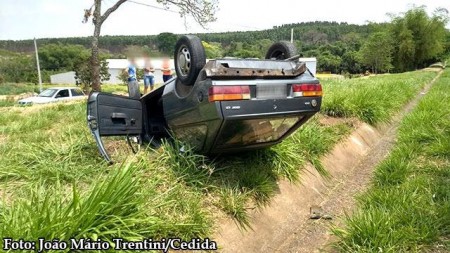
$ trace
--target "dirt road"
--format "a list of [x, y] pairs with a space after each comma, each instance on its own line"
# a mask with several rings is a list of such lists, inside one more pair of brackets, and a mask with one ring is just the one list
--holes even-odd
[[[262, 210], [252, 213], [251, 223], [253, 230], [243, 231], [231, 220], [224, 221], [215, 238], [221, 248], [220, 252], [333, 252], [330, 244], [335, 239], [330, 232], [330, 226], [335, 225], [340, 225], [345, 214], [351, 212], [355, 205], [355, 196], [364, 191], [368, 186], [375, 167], [388, 155], [395, 142], [398, 127], [403, 117], [407, 114], [416, 106], [420, 99], [440, 76], [442, 72], [430, 83], [387, 124], [375, 127], [362, 123], [358, 124], [355, 131], [344, 141], [335, 146], [331, 152], [321, 160], [331, 175], [331, 179], [326, 180], [319, 176], [313, 168], [307, 168], [308, 173], [304, 174], [300, 185], [293, 185], [286, 181], [279, 182], [280, 193], [276, 195], [269, 206]], [[324, 211], [332, 216], [332, 220], [309, 220], [309, 209], [313, 204], [323, 207]]]

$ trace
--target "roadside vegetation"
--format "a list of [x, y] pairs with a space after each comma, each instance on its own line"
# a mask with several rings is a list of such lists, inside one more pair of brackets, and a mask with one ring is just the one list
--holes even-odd
[[[52, 212], [47, 215], [56, 215], [58, 212], [48, 207], [56, 205], [61, 207], [57, 210], [70, 209], [73, 201], [83, 201], [99, 187], [110, 187], [105, 184], [126, 168], [130, 168], [128, 174], [140, 179], [135, 183], [139, 185], [137, 194], [146, 197], [136, 210], [145, 209], [150, 217], [156, 216], [163, 221], [166, 228], [146, 225], [149, 234], [141, 233], [141, 235], [156, 235], [167, 236], [172, 234], [188, 236], [205, 235], [211, 227], [210, 218], [228, 214], [245, 227], [248, 223], [248, 210], [267, 204], [277, 188], [277, 180], [284, 178], [294, 181], [299, 180], [299, 168], [308, 161], [319, 166], [318, 159], [337, 141], [350, 130], [350, 125], [344, 124], [333, 126], [322, 125], [318, 120], [314, 120], [286, 141], [272, 149], [234, 156], [209, 158], [197, 154], [188, 148], [180, 153], [181, 143], [167, 144], [157, 150], [146, 149], [135, 156], [130, 156], [130, 152], [123, 139], [115, 138], [107, 140], [106, 144], [117, 164], [109, 166], [101, 159], [92, 138], [85, 125], [85, 103], [75, 103], [28, 107], [5, 107], [0, 109], [0, 134], [1, 140], [0, 150], [4, 155], [0, 157], [0, 194], [4, 196], [2, 206], [5, 215], [11, 215], [0, 221], [6, 226], [1, 235], [6, 236], [14, 223], [20, 233], [34, 217], [35, 210], [26, 207], [42, 204], [42, 212]], [[134, 209], [124, 201], [117, 199], [117, 210], [128, 209], [131, 213]], [[63, 221], [83, 218], [78, 215], [70, 213], [68, 217], [61, 217]], [[29, 231], [31, 237], [40, 233], [30, 226]], [[61, 224], [49, 223], [49, 226], [65, 226]], [[27, 211], [17, 212], [13, 210], [22, 208]], [[146, 224], [144, 220], [135, 224]], [[66, 201], [60, 201], [62, 195]], [[130, 225], [130, 231], [136, 229]], [[109, 190], [107, 194], [115, 194]]]
[[406, 116], [400, 126], [397, 144], [387, 159], [378, 166], [371, 187], [363, 194], [358, 197], [358, 205], [357, 210], [346, 218], [345, 226], [334, 230], [340, 240], [337, 246], [342, 252], [417, 252], [421, 251], [440, 252], [446, 252], [450, 250], [450, 106], [450, 71], [446, 69], [442, 76], [420, 102], [417, 108], [410, 114]]
[[[76, 102], [65, 104], [38, 105], [30, 107], [8, 106], [0, 108], [0, 166], [0, 187], [1, 203], [0, 236], [22, 236], [26, 238], [48, 237], [59, 238], [77, 237], [102, 238], [119, 234], [129, 238], [179, 236], [186, 238], [211, 235], [216, 224], [212, 221], [231, 216], [243, 229], [249, 228], [249, 212], [268, 204], [278, 188], [277, 181], [288, 180], [294, 183], [299, 183], [305, 166], [308, 162], [326, 178], [327, 174], [319, 159], [352, 130], [354, 121], [345, 118], [332, 124], [324, 122], [324, 115], [318, 115], [285, 141], [269, 149], [229, 156], [207, 157], [197, 154], [191, 149], [178, 142], [165, 144], [156, 151], [146, 147], [136, 155], [132, 155], [123, 138], [106, 138], [105, 143], [115, 162], [111, 167], [102, 160], [86, 126], [85, 117], [85, 103]], [[363, 111], [388, 111], [390, 115], [404, 104], [426, 83], [436, 76], [436, 72], [419, 71], [411, 73], [377, 76], [364, 79], [337, 81], [329, 80], [323, 81], [325, 90], [324, 105], [325, 114], [343, 117], [356, 117], [371, 123], [387, 119], [388, 115], [372, 117], [354, 110], [361, 107]], [[343, 98], [342, 114], [334, 114], [329, 100]], [[400, 96], [396, 104], [386, 102], [373, 109], [374, 100]], [[105, 86], [104, 91], [125, 92], [126, 86]], [[81, 231], [66, 230], [75, 225], [84, 224]], [[362, 94], [356, 87], [362, 87], [368, 91]], [[353, 100], [347, 99], [354, 96], [361, 98]], [[97, 216], [87, 215], [95, 212]]]
[[399, 74], [386, 74], [375, 77], [369, 77], [353, 79], [329, 80], [322, 80], [325, 97], [323, 106], [321, 112], [327, 115], [335, 117], [356, 117], [367, 123], [373, 124], [388, 121], [394, 113], [400, 109], [408, 101], [415, 96], [422, 87], [436, 76], [436, 72], [430, 71], [416, 71], [412, 72], [407, 72]]

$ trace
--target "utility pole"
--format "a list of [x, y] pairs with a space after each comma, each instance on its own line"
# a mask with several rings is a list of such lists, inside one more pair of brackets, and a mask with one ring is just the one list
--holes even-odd
[[291, 41], [289, 42], [293, 43], [293, 40], [294, 30], [295, 29], [291, 28]]
[[41, 93], [43, 91], [42, 86], [42, 82], [40, 68], [38, 53], [37, 45], [36, 40], [34, 37], [34, 43], [36, 58], [38, 74], [39, 85], [39, 89]]

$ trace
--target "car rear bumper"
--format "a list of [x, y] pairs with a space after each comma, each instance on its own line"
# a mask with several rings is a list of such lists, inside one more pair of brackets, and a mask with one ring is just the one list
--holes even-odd
[[226, 120], [231, 119], [263, 117], [297, 115], [315, 113], [319, 111], [320, 109], [322, 98], [320, 97], [302, 97], [300, 98], [276, 99], [254, 100], [224, 101], [220, 102], [223, 116]]

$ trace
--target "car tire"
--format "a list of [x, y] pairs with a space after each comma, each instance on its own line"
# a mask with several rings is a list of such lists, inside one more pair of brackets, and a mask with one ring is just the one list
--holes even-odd
[[198, 37], [190, 35], [185, 35], [180, 38], [176, 43], [174, 56], [176, 75], [177, 73], [177, 78], [183, 85], [193, 86], [199, 73], [202, 70], [206, 63], [206, 54], [203, 46], [200, 39]]
[[269, 49], [266, 54], [266, 59], [268, 59], [283, 60], [288, 59], [297, 55], [297, 50], [296, 46], [292, 43], [285, 41], [279, 41], [281, 42], [274, 43]]

